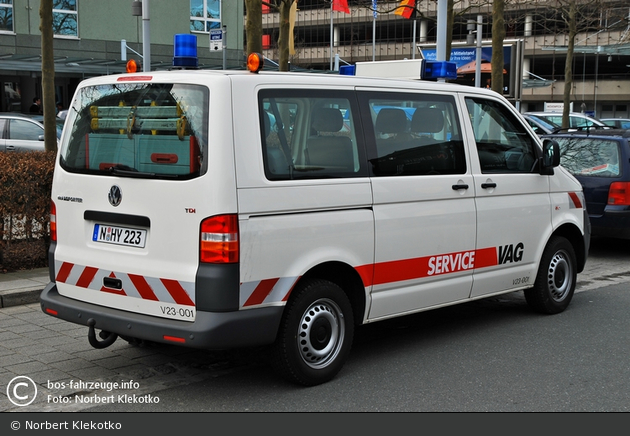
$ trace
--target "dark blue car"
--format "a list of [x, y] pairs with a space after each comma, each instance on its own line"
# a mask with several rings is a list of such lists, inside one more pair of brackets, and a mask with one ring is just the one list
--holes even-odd
[[589, 214], [592, 228], [592, 235], [605, 237], [630, 239], [630, 131], [624, 130], [599, 130], [545, 135], [541, 138], [553, 138], [559, 143], [561, 152], [561, 165], [576, 177], [583, 187], [587, 210]]

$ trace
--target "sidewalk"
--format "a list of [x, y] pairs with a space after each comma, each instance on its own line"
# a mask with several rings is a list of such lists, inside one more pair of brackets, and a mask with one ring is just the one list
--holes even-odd
[[37, 269], [20, 271], [4, 274], [0, 274], [0, 308], [15, 306], [32, 303], [39, 302], [39, 297], [41, 292], [50, 280], [49, 275], [48, 268], [39, 268]]

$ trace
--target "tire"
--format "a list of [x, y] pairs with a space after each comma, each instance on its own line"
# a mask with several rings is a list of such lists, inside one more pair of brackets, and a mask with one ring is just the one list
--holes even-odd
[[346, 294], [339, 286], [329, 281], [317, 279], [307, 280], [296, 288], [285, 309], [278, 336], [274, 348], [274, 365], [279, 374], [288, 381], [305, 386], [313, 386], [330, 381], [343, 367], [351, 348], [354, 331], [354, 321], [352, 307]]
[[551, 238], [544, 251], [533, 288], [524, 291], [527, 303], [535, 311], [546, 314], [555, 314], [564, 311], [570, 303], [574, 293], [577, 279], [577, 264], [574, 249], [566, 238], [557, 236]]

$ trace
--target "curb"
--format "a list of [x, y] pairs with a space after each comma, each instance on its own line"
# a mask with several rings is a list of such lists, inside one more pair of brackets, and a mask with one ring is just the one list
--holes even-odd
[[25, 288], [14, 290], [3, 291], [0, 295], [0, 308], [4, 308], [34, 303], [38, 303], [40, 300], [40, 295], [44, 288], [42, 285], [41, 287]]

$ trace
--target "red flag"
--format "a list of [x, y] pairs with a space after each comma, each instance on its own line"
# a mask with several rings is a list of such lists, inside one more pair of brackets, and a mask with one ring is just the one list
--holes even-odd
[[415, 6], [415, 0], [402, 0], [400, 3], [399, 7], [395, 10], [395, 14], [398, 15], [402, 16], [405, 18], [409, 19], [411, 16], [414, 10]]
[[349, 14], [350, 14], [350, 11], [347, 2], [347, 0], [333, 0], [332, 5], [332, 7], [333, 11], [337, 11], [342, 12]]

